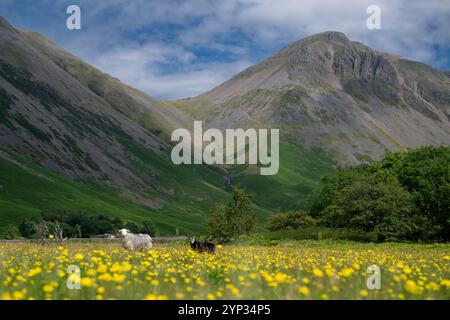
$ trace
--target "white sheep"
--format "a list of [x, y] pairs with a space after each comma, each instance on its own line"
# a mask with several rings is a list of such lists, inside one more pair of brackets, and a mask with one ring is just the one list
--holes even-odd
[[120, 229], [119, 232], [121, 236], [122, 242], [122, 246], [126, 249], [130, 251], [139, 250], [147, 250], [152, 249], [152, 239], [149, 235], [145, 234], [134, 234], [129, 231], [130, 230], [124, 229]]

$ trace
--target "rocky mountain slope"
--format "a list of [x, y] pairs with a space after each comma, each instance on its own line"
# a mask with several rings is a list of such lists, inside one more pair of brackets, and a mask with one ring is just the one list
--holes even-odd
[[13, 29], [5, 20], [0, 20], [0, 98], [2, 102], [0, 143], [33, 159], [51, 169], [73, 179], [92, 179], [123, 186], [130, 184], [144, 184], [147, 177], [137, 174], [133, 159], [126, 151], [126, 143], [136, 144], [158, 155], [167, 148], [167, 139], [161, 137], [174, 127], [182, 126], [183, 115], [167, 108], [163, 108], [153, 99], [90, 66], [59, 48], [48, 40], [35, 33]]
[[174, 166], [170, 160], [171, 145], [168, 137], [174, 128], [186, 127], [192, 123], [188, 116], [171, 106], [162, 103], [138, 91], [103, 73], [61, 49], [47, 39], [33, 32], [14, 29], [4, 18], [0, 19], [0, 230], [10, 223], [17, 224], [28, 214], [35, 214], [48, 209], [64, 209], [116, 215], [129, 220], [140, 221], [147, 217], [153, 219], [163, 231], [173, 233], [176, 227], [185, 228], [189, 230], [199, 228], [204, 216], [213, 202], [224, 198], [228, 195], [223, 188], [223, 172], [216, 168], [184, 166]]
[[422, 63], [405, 60], [393, 55], [375, 51], [361, 43], [350, 41], [344, 34], [336, 32], [325, 32], [293, 43], [256, 65], [250, 67], [218, 87], [196, 98], [178, 102], [180, 109], [205, 120], [210, 127], [228, 128], [233, 127], [277, 127], [286, 139], [307, 148], [318, 147], [330, 152], [339, 163], [344, 164], [380, 159], [387, 151], [408, 148], [414, 148], [429, 144], [450, 144], [450, 80], [444, 73]]

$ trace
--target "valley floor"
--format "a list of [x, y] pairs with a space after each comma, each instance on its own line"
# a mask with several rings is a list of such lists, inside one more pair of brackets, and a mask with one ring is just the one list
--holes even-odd
[[[0, 299], [7, 299], [450, 299], [450, 244], [427, 245], [411, 244], [371, 244], [304, 241], [269, 247], [240, 245], [219, 246], [215, 255], [197, 253], [189, 249], [188, 244], [155, 244], [154, 249], [146, 252], [127, 252], [116, 243], [69, 243], [63, 246], [42, 246], [37, 244], [14, 242], [0, 244]], [[367, 268], [374, 265], [380, 268], [380, 289], [371, 290], [367, 286]], [[76, 289], [78, 279], [77, 270], [79, 270], [81, 289]]]

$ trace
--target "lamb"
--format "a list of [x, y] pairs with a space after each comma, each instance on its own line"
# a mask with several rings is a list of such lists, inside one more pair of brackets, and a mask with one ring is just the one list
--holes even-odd
[[126, 249], [130, 251], [139, 250], [139, 251], [152, 249], [152, 239], [149, 235], [145, 234], [134, 234], [129, 231], [130, 230], [124, 229], [120, 229], [119, 232], [121, 236], [122, 244], [122, 246]]
[[192, 239], [191, 237], [190, 245], [192, 250], [202, 253], [205, 252], [213, 254], [215, 251], [216, 245], [210, 242], [204, 241], [197, 241], [197, 240], [194, 236]]

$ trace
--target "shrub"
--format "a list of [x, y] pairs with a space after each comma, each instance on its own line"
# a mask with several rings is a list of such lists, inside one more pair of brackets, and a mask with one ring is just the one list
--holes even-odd
[[17, 226], [12, 225], [8, 225], [4, 233], [5, 233], [5, 239], [12, 240], [12, 239], [16, 239], [20, 237], [20, 232]]
[[268, 218], [265, 228], [270, 231], [275, 231], [293, 229], [297, 229], [301, 227], [308, 226], [316, 224], [315, 220], [305, 212], [301, 211], [292, 211], [284, 213], [279, 213]]

